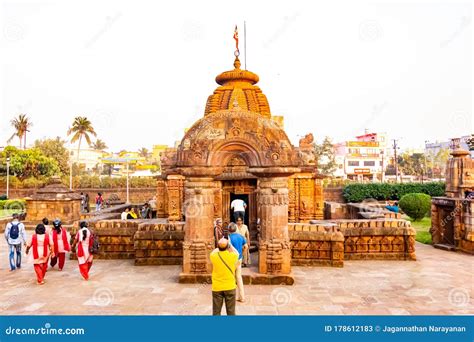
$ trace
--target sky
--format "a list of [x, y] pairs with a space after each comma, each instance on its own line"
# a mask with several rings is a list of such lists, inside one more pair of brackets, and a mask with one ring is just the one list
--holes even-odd
[[216, 89], [215, 76], [223, 71], [232, 69], [234, 47], [233, 32], [235, 24], [239, 26], [241, 45], [243, 40], [243, 21], [247, 28], [247, 68], [260, 76], [259, 85], [268, 98], [272, 114], [285, 116], [285, 131], [296, 146], [300, 137], [311, 132], [319, 142], [328, 135], [336, 142], [351, 139], [365, 130], [387, 133], [390, 139], [398, 139], [401, 149], [422, 147], [425, 141], [443, 141], [473, 132], [472, 112], [472, 11], [470, 3], [437, 2], [339, 1], [166, 1], [31, 1], [1, 1], [1, 46], [0, 147], [13, 132], [9, 122], [17, 114], [26, 113], [33, 123], [28, 142], [46, 137], [65, 136], [75, 116], [88, 116], [98, 135], [114, 151], [133, 150], [158, 144], [172, 145], [182, 138], [184, 130], [203, 116], [206, 99]]

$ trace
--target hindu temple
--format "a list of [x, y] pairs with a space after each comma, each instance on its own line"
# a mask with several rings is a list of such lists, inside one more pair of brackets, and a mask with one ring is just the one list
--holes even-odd
[[293, 145], [284, 130], [282, 117], [272, 115], [268, 99], [257, 84], [260, 76], [243, 68], [237, 55], [232, 69], [216, 76], [217, 87], [207, 100], [203, 116], [188, 129], [176, 147], [165, 150], [161, 156], [162, 173], [157, 180], [157, 219], [120, 220], [120, 212], [126, 205], [107, 208], [98, 213], [82, 215], [100, 237], [101, 249], [97, 257], [107, 259], [134, 259], [135, 265], [181, 265], [182, 269], [176, 276], [179, 282], [209, 282], [212, 269], [209, 256], [215, 245], [213, 232], [215, 219], [222, 218], [224, 226], [231, 222], [231, 201], [242, 198], [247, 204], [245, 222], [249, 227], [251, 238], [252, 266], [243, 273], [244, 282], [248, 284], [294, 284], [292, 266], [317, 266], [344, 267], [344, 260], [415, 260], [415, 231], [408, 222], [399, 217], [378, 212], [374, 215], [359, 215], [368, 208], [351, 207], [350, 211], [332, 210], [339, 206], [349, 208], [346, 204], [332, 204], [323, 200], [322, 176], [318, 174], [314, 151], [314, 139], [311, 133], [300, 139], [297, 147]]
[[210, 273], [209, 253], [214, 249], [213, 230], [214, 219], [222, 217], [225, 225], [230, 222], [230, 202], [236, 198], [243, 199], [249, 207], [246, 220], [252, 235], [256, 237], [258, 224], [260, 230], [259, 253], [259, 273], [286, 274], [290, 272], [290, 250], [288, 222], [305, 222], [323, 217], [322, 189], [312, 150], [312, 136], [302, 139], [299, 147], [294, 147], [283, 129], [281, 117], [272, 117], [267, 98], [257, 84], [259, 77], [255, 73], [241, 69], [240, 59], [236, 56], [233, 70], [223, 72], [215, 78], [219, 85], [207, 100], [204, 115], [188, 130], [177, 148], [168, 149], [162, 159], [162, 177], [158, 184], [159, 216], [185, 222], [183, 274]]
[[434, 246], [441, 249], [462, 251], [467, 253], [474, 254], [474, 219], [473, 215], [474, 211], [474, 162], [470, 156], [469, 151], [461, 149], [459, 139], [453, 139], [451, 157], [447, 162], [446, 168], [447, 172], [446, 179], [446, 196], [432, 198], [432, 211], [431, 209], [432, 222], [431, 233]]

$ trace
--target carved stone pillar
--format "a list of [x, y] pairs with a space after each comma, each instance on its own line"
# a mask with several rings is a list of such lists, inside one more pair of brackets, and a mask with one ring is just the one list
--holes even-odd
[[272, 275], [287, 274], [291, 273], [291, 253], [288, 229], [288, 177], [266, 177], [258, 179], [258, 205], [260, 210], [261, 228], [261, 233], [259, 243], [259, 273]]
[[177, 175], [168, 175], [166, 183], [166, 187], [168, 198], [167, 205], [168, 203], [168, 219], [171, 221], [178, 221], [182, 219], [182, 202], [183, 204], [182, 192], [183, 176]]
[[196, 178], [191, 177], [186, 179], [184, 184], [185, 198], [183, 209], [185, 218], [185, 234], [183, 246], [183, 272], [180, 276], [180, 281], [185, 282], [198, 282], [207, 281], [210, 275], [212, 268], [209, 258], [210, 253], [214, 248], [213, 228], [214, 214], [214, 203], [217, 184], [212, 178], [206, 178], [202, 177]]
[[156, 202], [157, 208], [157, 217], [162, 218], [166, 217], [166, 195], [167, 197], [166, 191], [166, 187], [165, 180], [163, 179], [158, 179], [157, 184], [157, 204]]

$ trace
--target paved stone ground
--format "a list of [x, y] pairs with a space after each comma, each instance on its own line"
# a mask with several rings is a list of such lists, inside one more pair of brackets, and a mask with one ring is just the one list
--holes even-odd
[[[383, 315], [413, 315], [474, 314], [473, 290], [474, 258], [468, 255], [438, 250], [426, 245], [417, 244], [418, 261], [346, 261], [344, 268], [314, 267], [293, 267], [296, 282], [294, 286], [246, 286], [247, 302], [237, 306], [237, 313], [242, 315], [337, 315], [354, 314]], [[0, 314], [42, 315], [53, 314], [75, 314], [98, 315], [102, 314], [149, 315], [206, 315], [211, 313], [211, 294], [210, 285], [188, 284], [178, 284], [177, 279], [181, 266], [133, 266], [133, 260], [119, 261], [95, 261], [91, 273], [91, 279], [87, 282], [80, 277], [76, 261], [68, 260], [64, 271], [51, 270], [47, 273], [45, 286], [36, 285], [32, 262], [24, 263], [23, 268], [14, 272], [9, 272], [6, 245], [3, 240], [0, 244]]]

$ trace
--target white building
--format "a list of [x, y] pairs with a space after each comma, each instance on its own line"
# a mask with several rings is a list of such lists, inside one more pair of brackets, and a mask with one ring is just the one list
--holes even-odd
[[78, 149], [73, 147], [70, 150], [70, 160], [74, 163], [79, 164], [84, 166], [85, 171], [89, 171], [93, 170], [97, 166], [102, 164], [102, 159], [106, 153], [102, 151], [95, 150], [91, 148], [81, 148], [79, 154], [79, 160], [77, 157]]
[[389, 162], [389, 149], [387, 145], [386, 133], [366, 133], [358, 136], [353, 140], [342, 142], [334, 145], [335, 149], [335, 157], [337, 165], [335, 176], [347, 179], [362, 181], [384, 181], [384, 172]]

